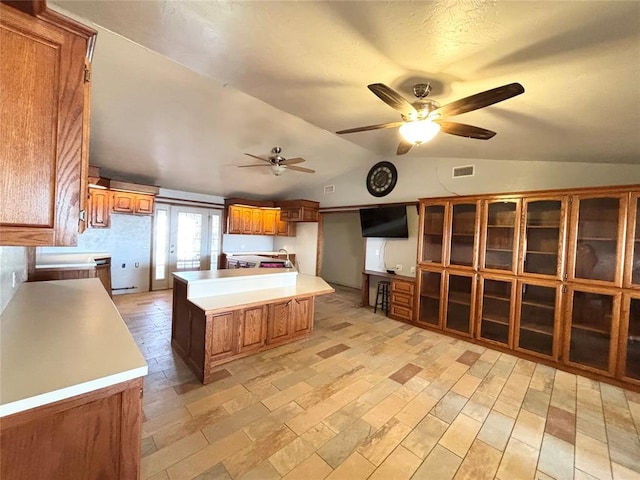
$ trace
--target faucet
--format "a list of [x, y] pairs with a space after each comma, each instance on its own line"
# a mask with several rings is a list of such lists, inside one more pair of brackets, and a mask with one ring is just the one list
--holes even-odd
[[286, 256], [285, 268], [292, 268], [292, 265], [289, 258], [289, 253], [285, 248], [281, 248], [277, 251], [279, 252], [283, 252], [287, 255]]

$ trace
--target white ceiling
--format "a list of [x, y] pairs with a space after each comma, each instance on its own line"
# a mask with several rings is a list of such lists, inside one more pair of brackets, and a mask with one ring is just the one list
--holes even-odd
[[[365, 85], [384, 82], [410, 100], [412, 84], [429, 80], [433, 86], [431, 97], [443, 104], [510, 82], [521, 82], [526, 93], [496, 105], [450, 119], [499, 132], [493, 139], [482, 141], [441, 134], [428, 144], [413, 148], [408, 155], [414, 157], [640, 164], [640, 1], [491, 1], [469, 0], [424, 2], [132, 1], [97, 1], [57, 0], [49, 5], [99, 28], [94, 61], [90, 162], [113, 174], [174, 189], [225, 196], [240, 195], [265, 198], [316, 185], [358, 167], [394, 157], [399, 135], [396, 128], [338, 136], [335, 130], [400, 120], [399, 114], [375, 97]], [[281, 177], [272, 176], [269, 168], [237, 169], [237, 165], [254, 163], [244, 152], [266, 156], [273, 145], [282, 145], [284, 157], [303, 157], [308, 161], [301, 165], [318, 171], [314, 175], [288, 171]]]

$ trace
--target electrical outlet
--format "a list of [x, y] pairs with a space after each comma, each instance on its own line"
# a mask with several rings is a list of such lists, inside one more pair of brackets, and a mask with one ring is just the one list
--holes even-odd
[[403, 266], [401, 264], [397, 264], [395, 268], [396, 271], [402, 271]]
[[12, 272], [12, 288], [15, 288], [16, 284], [16, 279], [17, 281], [16, 275], [16, 271]]
[[126, 263], [122, 263], [121, 268], [126, 268]]
[[415, 274], [416, 270], [416, 267], [414, 266], [413, 265], [410, 269], [410, 273], [413, 274]]

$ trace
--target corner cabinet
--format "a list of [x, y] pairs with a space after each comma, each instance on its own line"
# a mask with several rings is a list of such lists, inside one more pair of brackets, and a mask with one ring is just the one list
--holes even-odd
[[2, 169], [0, 191], [0, 245], [42, 246], [47, 245], [76, 245], [78, 232], [84, 231], [87, 199], [90, 67], [89, 61], [94, 41], [95, 31], [47, 9], [31, 16], [0, 2], [0, 43], [2, 47], [0, 102], [0, 154]]
[[613, 187], [447, 198], [421, 199], [418, 244], [418, 258], [414, 324], [446, 333], [529, 358], [550, 362], [560, 368], [623, 385], [640, 386], [640, 201], [640, 186]]

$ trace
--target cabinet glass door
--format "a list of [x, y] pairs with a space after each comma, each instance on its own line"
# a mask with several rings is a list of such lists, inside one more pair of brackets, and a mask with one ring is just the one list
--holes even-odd
[[574, 198], [574, 216], [572, 220], [575, 234], [572, 239], [573, 252], [569, 255], [571, 263], [569, 273], [570, 278], [577, 279], [619, 283], [621, 268], [621, 252], [622, 220], [621, 215], [624, 201], [622, 197], [596, 197], [590, 198], [578, 197]]
[[476, 267], [475, 255], [476, 253], [477, 225], [477, 213], [478, 207], [477, 203], [461, 203], [452, 205], [451, 241], [450, 242], [450, 255], [449, 264], [457, 266]]
[[564, 234], [563, 210], [563, 201], [559, 199], [540, 199], [538, 200], [525, 200], [525, 239], [522, 268], [523, 273], [557, 277], [561, 276], [561, 269], [560, 256]]
[[557, 338], [556, 325], [556, 319], [560, 310], [559, 289], [557, 285], [551, 282], [547, 284], [526, 282], [520, 281], [518, 285], [519, 298], [517, 304], [519, 308], [517, 315], [517, 331], [515, 343], [517, 349], [554, 358], [556, 358], [554, 338]]
[[512, 302], [513, 280], [502, 280], [487, 278], [482, 278], [481, 285], [482, 292], [481, 297], [482, 302], [480, 308], [480, 330], [478, 336], [480, 338], [508, 346], [510, 343], [510, 325]]
[[418, 322], [440, 327], [440, 301], [441, 295], [442, 273], [440, 272], [422, 270], [420, 273], [420, 293]]
[[517, 251], [517, 246], [516, 242], [518, 202], [512, 200], [508, 201], [503, 201], [487, 202], [485, 212], [485, 235], [483, 255], [483, 268], [490, 270], [513, 271], [515, 266]]
[[628, 230], [628, 240], [626, 257], [625, 286], [630, 287], [640, 287], [640, 194], [632, 194], [631, 200]]
[[424, 220], [422, 246], [421, 262], [426, 263], [430, 263], [443, 264], [443, 256], [444, 237], [445, 227], [446, 209], [444, 204], [434, 204], [432, 205], [425, 205], [423, 212]]
[[468, 335], [472, 333], [471, 329], [474, 310], [472, 301], [474, 297], [475, 283], [475, 275], [457, 274], [447, 273], [447, 296], [445, 320], [444, 328], [450, 330]]
[[565, 334], [565, 347], [568, 351], [568, 362], [600, 371], [601, 373], [612, 372], [613, 361], [615, 357], [614, 334], [617, 328], [620, 303], [620, 293], [605, 294], [595, 291], [570, 288], [569, 307], [569, 318], [568, 330]]
[[625, 300], [624, 316], [622, 323], [626, 328], [621, 329], [624, 335], [622, 343], [624, 354], [622, 360], [622, 376], [635, 380], [640, 384], [640, 297], [626, 295]]

